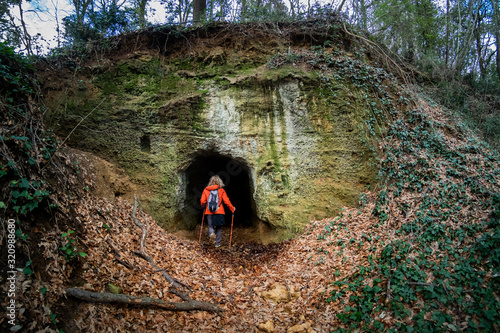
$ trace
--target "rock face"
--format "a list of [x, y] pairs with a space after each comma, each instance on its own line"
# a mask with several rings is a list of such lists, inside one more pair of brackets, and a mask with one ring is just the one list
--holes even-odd
[[199, 198], [211, 175], [219, 174], [226, 183], [226, 191], [237, 209], [235, 222], [247, 227], [264, 221], [289, 236], [299, 231], [310, 220], [335, 215], [343, 205], [356, 205], [360, 192], [368, 185], [374, 183], [377, 171], [370, 161], [371, 147], [362, 140], [368, 112], [358, 102], [360, 91], [356, 88], [333, 82], [327, 88], [317, 73], [293, 64], [275, 69], [266, 65], [269, 55], [261, 52], [260, 57], [250, 58], [248, 49], [235, 50], [224, 48], [199, 47], [187, 55], [161, 53], [147, 48], [134, 52], [122, 51], [118, 57], [85, 64], [75, 77], [62, 73], [57, 79], [41, 72], [46, 89], [47, 120], [61, 137], [65, 137], [73, 130], [69, 142], [77, 148], [94, 153], [122, 167], [141, 191], [138, 195], [146, 209], [166, 229], [191, 229], [201, 222]]

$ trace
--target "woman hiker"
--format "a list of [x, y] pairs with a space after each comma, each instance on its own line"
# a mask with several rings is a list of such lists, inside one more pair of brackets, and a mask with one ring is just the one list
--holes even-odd
[[222, 225], [224, 225], [225, 213], [222, 203], [223, 202], [227, 205], [230, 210], [234, 213], [236, 209], [231, 203], [224, 189], [223, 190], [224, 184], [219, 176], [216, 175], [211, 177], [208, 185], [203, 191], [200, 202], [202, 207], [206, 207], [204, 214], [207, 218], [208, 224], [208, 230], [210, 239], [215, 242], [215, 247], [220, 247]]

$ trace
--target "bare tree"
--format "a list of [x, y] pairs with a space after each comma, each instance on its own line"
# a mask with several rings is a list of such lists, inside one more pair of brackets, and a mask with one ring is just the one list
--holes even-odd
[[190, 15], [192, 7], [192, 2], [188, 0], [178, 0], [179, 5], [178, 8], [179, 23], [182, 24], [186, 24]]
[[17, 24], [16, 18], [11, 11], [7, 11], [12, 25], [17, 32], [19, 39], [28, 55], [33, 55], [32, 38], [26, 27], [26, 23], [24, 15], [23, 0], [16, 0], [18, 1], [13, 1], [13, 5], [17, 8], [18, 12], [18, 19], [20, 23], [20, 28]]
[[474, 30], [477, 24], [478, 17], [478, 12], [475, 8], [475, 0], [469, 0], [468, 5], [468, 9], [467, 20], [462, 24], [465, 25], [465, 29], [463, 33], [463, 38], [461, 38], [460, 44], [457, 45], [456, 56], [453, 68], [454, 73], [460, 74], [465, 64], [466, 59], [470, 54], [474, 37]]

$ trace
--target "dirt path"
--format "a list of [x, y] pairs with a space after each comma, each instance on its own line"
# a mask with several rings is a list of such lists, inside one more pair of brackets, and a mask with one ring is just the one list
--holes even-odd
[[[322, 237], [329, 220], [314, 222], [302, 237], [283, 243], [266, 245], [237, 243], [229, 250], [226, 246], [216, 249], [209, 242], [200, 243], [165, 233], [148, 215], [142, 214], [138, 217], [149, 226], [146, 248], [158, 266], [164, 269], [174, 278], [190, 286], [193, 290], [188, 294], [192, 299], [214, 303], [225, 310], [220, 314], [198, 311], [177, 313], [156, 309], [78, 302], [73, 313], [69, 331], [117, 331], [210, 332], [325, 332], [330, 331], [339, 324], [336, 317], [340, 304], [324, 302], [332, 289], [331, 282], [352, 273], [356, 267], [365, 263], [368, 253], [364, 248], [354, 251], [343, 249], [333, 242], [333, 235]], [[82, 268], [80, 288], [100, 292], [106, 291], [106, 283], [112, 283], [122, 288], [125, 294], [154, 297], [177, 302], [182, 300], [168, 292], [170, 284], [143, 259], [132, 253], [139, 248], [141, 230], [133, 224], [132, 209], [129, 203], [119, 200], [113, 204], [103, 199], [90, 199], [79, 211], [86, 230], [82, 241], [87, 247], [88, 258]], [[359, 221], [349, 227], [349, 235], [336, 234], [334, 238], [361, 237], [362, 232], [369, 232], [370, 224], [360, 216]], [[125, 267], [120, 261], [128, 263], [130, 268]]]

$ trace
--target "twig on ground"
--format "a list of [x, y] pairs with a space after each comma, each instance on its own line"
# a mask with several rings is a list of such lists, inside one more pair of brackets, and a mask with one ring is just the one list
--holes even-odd
[[389, 277], [387, 284], [387, 301], [390, 301], [392, 298], [390, 291], [391, 284], [391, 280]]

